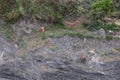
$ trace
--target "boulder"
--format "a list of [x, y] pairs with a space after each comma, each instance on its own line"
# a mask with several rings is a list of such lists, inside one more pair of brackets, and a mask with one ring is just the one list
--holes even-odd
[[117, 26], [120, 26], [120, 20], [116, 20], [115, 23]]
[[106, 36], [106, 33], [104, 29], [102, 28], [98, 30], [98, 35], [103, 38], [107, 37]]

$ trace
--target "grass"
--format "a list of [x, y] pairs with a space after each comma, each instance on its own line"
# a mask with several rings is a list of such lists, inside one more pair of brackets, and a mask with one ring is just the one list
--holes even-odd
[[51, 26], [53, 27], [49, 27], [45, 28], [45, 32], [44, 33], [40, 33], [40, 35], [42, 39], [46, 39], [47, 37], [54, 38], [59, 38], [65, 35], [74, 36], [76, 36], [80, 38], [93, 38], [92, 33], [89, 31], [88, 31], [82, 27], [74, 28], [70, 28], [64, 27], [60, 28], [62, 27]]
[[[82, 27], [76, 28], [68, 28], [64, 26], [56, 25], [52, 25], [54, 26], [47, 27], [45, 28], [45, 32], [43, 33], [38, 33], [38, 37], [40, 36], [43, 40], [49, 37], [54, 38], [59, 38], [65, 35], [76, 36], [81, 37], [79, 38], [84, 38], [84, 37], [88, 38], [92, 38], [93, 37], [91, 33]], [[4, 34], [5, 34], [5, 37], [6, 35], [8, 39], [12, 41], [14, 37], [13, 35], [14, 33], [13, 29], [7, 24], [0, 24], [0, 32]], [[37, 32], [35, 32], [36, 33], [37, 35]]]
[[[38, 32], [33, 29], [32, 31], [34, 32], [36, 37], [41, 37], [43, 40], [49, 37], [52, 38], [59, 38], [65, 35], [74, 36], [76, 36], [80, 38], [96, 38], [93, 34], [92, 36], [92, 32], [88, 31], [87, 29], [83, 27], [79, 27], [69, 28], [63, 25], [62, 26], [60, 25], [51, 25], [53, 26], [45, 27], [45, 32], [41, 33], [42, 32]], [[8, 37], [7, 38], [11, 41], [14, 39], [14, 35], [13, 37], [14, 33], [14, 32], [12, 28], [7, 24], [1, 24], [0, 22], [0, 32], [4, 34], [6, 34], [4, 35]], [[108, 35], [106, 37], [107, 40], [113, 40], [114, 38], [112, 36]]]
[[[59, 38], [65, 35], [74, 36], [76, 36], [80, 38], [92, 38], [101, 39], [101, 37], [97, 36], [99, 37], [97, 37], [92, 34], [93, 33], [89, 31], [83, 27], [70, 28], [64, 27], [66, 26], [62, 27], [60, 27], [56, 26], [58, 27], [54, 26], [49, 26], [51, 27], [47, 27], [46, 26], [45, 31], [44, 33], [40, 33], [41, 38], [44, 39], [49, 38], [47, 37], [54, 38]], [[116, 38], [110, 35], [106, 35], [106, 40], [114, 40], [112, 39]]]

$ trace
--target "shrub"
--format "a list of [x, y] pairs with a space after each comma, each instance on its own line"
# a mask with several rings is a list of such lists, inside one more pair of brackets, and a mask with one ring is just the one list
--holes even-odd
[[27, 13], [27, 15], [31, 15], [33, 17], [37, 15], [38, 15], [37, 18], [39, 15], [39, 18], [46, 22], [54, 23], [63, 24], [63, 18], [67, 16], [69, 17], [78, 13], [79, 13], [78, 9], [79, 7], [78, 0], [71, 0], [66, 3], [62, 3], [58, 0], [1, 0], [0, 2], [3, 3], [3, 9], [2, 14], [6, 14], [5, 16], [7, 19], [7, 21], [12, 22], [16, 21], [17, 19], [18, 17], [19, 19], [19, 15], [25, 16]]
[[55, 0], [51, 1], [44, 1], [44, 4], [41, 6], [39, 16], [43, 17], [41, 18], [48, 22], [52, 23], [63, 24], [63, 17], [69, 16], [69, 18], [72, 14], [73, 15], [77, 13], [77, 6], [78, 6], [76, 1], [71, 1], [73, 2], [70, 1], [66, 3], [61, 3], [55, 2]]
[[90, 27], [89, 28], [89, 29], [94, 30], [102, 28], [106, 30], [107, 31], [111, 30], [114, 31], [119, 31], [120, 29], [120, 27], [115, 24], [116, 23], [107, 24], [105, 23], [101, 20], [96, 20], [92, 21], [92, 23]]
[[16, 22], [20, 15], [20, 12], [16, 9], [15, 11], [14, 9], [10, 12], [5, 14], [6, 20], [8, 22], [12, 23]]
[[4, 14], [7, 12], [10, 12], [15, 6], [15, 0], [0, 0], [1, 6], [1, 13]]
[[92, 20], [91, 23], [90, 27], [89, 28], [89, 29], [94, 30], [102, 28], [106, 25], [105, 24], [102, 20]]
[[112, 0], [100, 0], [92, 4], [92, 6], [91, 15], [92, 15], [94, 19], [102, 19], [104, 16], [109, 15], [114, 11], [114, 7], [113, 2]]
[[112, 24], [106, 24], [106, 26], [104, 26], [104, 29], [109, 30], [115, 31], [119, 31], [120, 30], [119, 26], [118, 26], [114, 23], [110, 23]]

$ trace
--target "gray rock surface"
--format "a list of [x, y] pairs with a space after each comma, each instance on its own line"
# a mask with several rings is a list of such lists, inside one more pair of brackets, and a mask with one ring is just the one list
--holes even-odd
[[106, 39], [106, 31], [102, 28], [97, 31], [93, 32], [93, 35], [96, 37], [100, 37], [104, 39], [105, 37]]
[[[71, 37], [66, 35], [66, 36], [59, 38], [48, 40], [49, 44], [51, 44], [52, 48], [51, 46], [50, 49], [47, 43], [41, 46], [37, 49], [33, 50], [27, 52], [25, 58], [23, 59], [19, 57], [14, 59], [13, 61], [9, 60], [1, 64], [0, 65], [0, 76], [1, 80], [119, 80], [120, 78], [120, 60], [116, 61], [104, 62], [104, 60], [100, 61], [102, 51], [106, 51], [107, 53], [111, 52], [112, 47], [113, 48], [119, 48], [120, 46], [119, 42], [120, 40], [105, 41], [94, 39], [86, 39], [86, 43], [84, 43], [84, 40], [77, 37]], [[13, 47], [12, 49], [10, 45], [11, 45], [4, 36], [2, 37], [1, 35], [0, 40], [1, 43], [0, 46], [2, 52], [2, 48], [7, 46], [8, 49], [6, 50], [11, 50], [16, 49]], [[86, 64], [84, 64], [80, 63], [80, 56], [85, 52], [88, 58]], [[108, 54], [108, 55], [113, 57], [113, 54]], [[89, 65], [89, 61], [92, 61], [91, 65], [90, 63]], [[94, 50], [95, 51], [90, 51], [90, 49]], [[97, 55], [93, 54], [95, 53], [99, 55]], [[115, 55], [118, 56], [120, 55]], [[91, 67], [92, 65], [92, 69]]]
[[[56, 56], [54, 59], [54, 57], [50, 59], [46, 59], [44, 55], [43, 57], [41, 54], [34, 56], [38, 51], [35, 51], [34, 54], [29, 55], [29, 59], [28, 57], [24, 62], [20, 61], [8, 62], [5, 64], [0, 65], [0, 77], [5, 79], [2, 80], [33, 80], [119, 80], [120, 78], [120, 71], [119, 67], [120, 61], [107, 62], [104, 64], [100, 65], [103, 69], [104, 67], [104, 73], [99, 72], [95, 72], [91, 71], [91, 72], [85, 70], [78, 66], [75, 66], [75, 62], [77, 65], [81, 65], [83, 64], [79, 64], [74, 61], [74, 65], [69, 59], [68, 61], [69, 63], [65, 62], [67, 61], [63, 59], [56, 59]], [[112, 66], [109, 65], [113, 64], [112, 65]], [[114, 69], [118, 68], [117, 69], [117, 70]]]
[[14, 45], [14, 44], [8, 42], [7, 38], [2, 34], [0, 34], [0, 62], [9, 60], [9, 58], [14, 58], [17, 50], [16, 49]]
[[106, 36], [106, 33], [104, 29], [102, 27], [100, 30], [99, 28], [98, 34], [103, 38], [107, 37]]

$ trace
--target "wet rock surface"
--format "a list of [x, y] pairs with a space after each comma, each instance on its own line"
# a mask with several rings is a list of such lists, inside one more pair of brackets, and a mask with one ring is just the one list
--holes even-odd
[[[120, 55], [118, 54], [112, 53], [112, 48], [120, 48], [120, 40], [118, 39], [110, 41], [93, 39], [86, 39], [86, 41], [84, 44], [84, 39], [81, 39], [77, 37], [71, 37], [66, 35], [66, 36], [59, 38], [53, 39], [51, 38], [47, 39], [45, 43], [38, 48], [27, 52], [22, 58], [20, 57], [14, 58], [14, 60], [10, 61], [12, 60], [5, 61], [4, 63], [0, 64], [0, 80], [119, 80], [120, 78], [120, 60], [118, 59], [107, 61], [106, 59], [112, 57], [116, 58], [120, 58]], [[87, 56], [87, 60], [85, 64], [82, 64], [80, 61], [80, 57], [82, 54], [86, 54]], [[1, 43], [3, 38], [1, 36]], [[6, 41], [7, 44], [11, 44], [10, 43]], [[106, 53], [105, 55], [102, 53]], [[104, 56], [105, 58], [104, 60], [103, 58]], [[4, 42], [6, 40], [5, 38]], [[107, 57], [105, 56], [106, 54], [107, 56]]]

